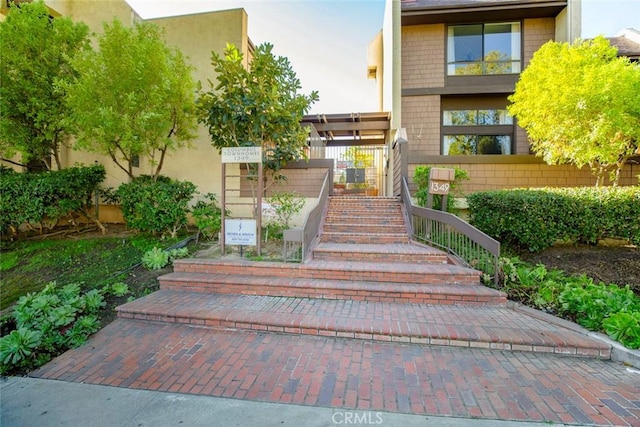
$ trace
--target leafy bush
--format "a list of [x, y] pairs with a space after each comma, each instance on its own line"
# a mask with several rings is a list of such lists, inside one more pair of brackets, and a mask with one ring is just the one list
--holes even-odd
[[[419, 206], [426, 207], [429, 188], [429, 175], [432, 168], [431, 166], [417, 166], [414, 171], [413, 182], [416, 184], [417, 188], [415, 195]], [[456, 167], [454, 175], [454, 180], [450, 186], [450, 192], [447, 198], [447, 212], [455, 213], [455, 197], [460, 196], [458, 187], [462, 181], [469, 180], [469, 176], [466, 170]], [[440, 210], [442, 205], [442, 195], [433, 195], [433, 209]]]
[[17, 173], [9, 169], [4, 168], [0, 170], [0, 232], [4, 233], [8, 231], [14, 236], [19, 234], [20, 227], [24, 226], [30, 229], [37, 229], [42, 233], [51, 229], [57, 225], [60, 219], [67, 217], [73, 223], [80, 217], [96, 222], [90, 213], [93, 195], [105, 177], [106, 173], [104, 167], [100, 165], [85, 167], [74, 167], [61, 170], [36, 173]]
[[117, 191], [117, 195], [120, 200], [124, 219], [128, 227], [138, 231], [149, 232], [155, 235], [169, 235], [174, 238], [178, 231], [187, 224], [187, 215], [189, 211], [189, 203], [196, 190], [195, 184], [188, 182], [182, 182], [159, 176], [155, 182], [151, 176], [141, 176], [129, 183], [121, 184]]
[[270, 221], [266, 226], [270, 236], [275, 237], [279, 235], [281, 238], [282, 231], [289, 228], [292, 217], [301, 211], [304, 206], [305, 202], [304, 198], [300, 196], [294, 191], [290, 192], [276, 192], [266, 200], [273, 206], [275, 212], [276, 218]]
[[221, 209], [217, 203], [216, 196], [212, 193], [207, 193], [204, 196], [207, 201], [203, 200], [198, 201], [193, 207], [191, 212], [194, 219], [195, 224], [198, 229], [199, 235], [210, 240], [216, 238], [221, 228]]
[[[628, 286], [622, 287], [613, 284], [607, 285], [603, 283], [597, 284], [584, 275], [567, 277], [562, 271], [556, 270], [548, 271], [544, 265], [531, 266], [516, 259], [500, 258], [500, 278], [498, 288], [506, 293], [511, 299], [563, 317], [576, 322], [587, 329], [606, 332], [610, 337], [630, 348], [640, 348], [640, 299]], [[488, 277], [484, 282], [491, 286], [494, 282]]]
[[607, 334], [613, 339], [620, 342], [630, 348], [636, 349], [640, 348], [640, 311], [635, 311], [633, 312], [618, 312], [603, 320], [603, 327]]
[[578, 188], [523, 190], [525, 189], [491, 191], [471, 194], [467, 198], [470, 209], [470, 223], [489, 235], [507, 245], [517, 249], [524, 249], [534, 252], [542, 251], [560, 240], [567, 240], [595, 244], [599, 240], [606, 237], [627, 239], [636, 244], [640, 242], [640, 187], [630, 187]]
[[576, 322], [590, 330], [600, 330], [604, 319], [615, 313], [640, 310], [640, 301], [628, 287], [622, 288], [615, 285], [595, 284], [587, 279], [587, 283], [577, 284], [568, 284], [560, 294], [558, 298], [561, 311], [575, 317]]
[[96, 315], [105, 304], [103, 291], [91, 290], [83, 294], [78, 283], [59, 287], [52, 281], [40, 293], [29, 293], [18, 300], [13, 313], [16, 329], [0, 339], [0, 373], [4, 374], [15, 371], [39, 367], [67, 349], [83, 344], [89, 336], [97, 331], [100, 325]]

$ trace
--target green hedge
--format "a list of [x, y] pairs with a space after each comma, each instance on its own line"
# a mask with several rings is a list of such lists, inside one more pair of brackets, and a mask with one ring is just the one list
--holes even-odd
[[510, 247], [537, 252], [545, 249], [562, 240], [593, 244], [603, 238], [614, 238], [627, 239], [636, 244], [640, 244], [640, 186], [631, 187], [608, 187], [524, 189], [490, 191], [471, 194], [467, 198], [469, 205], [469, 220], [471, 224]]
[[197, 189], [193, 183], [186, 181], [182, 182], [161, 176], [154, 181], [150, 176], [141, 176], [128, 183], [120, 185], [117, 191], [117, 195], [120, 201], [124, 219], [128, 227], [140, 231], [163, 235], [168, 234], [174, 238], [178, 231], [187, 224], [187, 215], [190, 211], [189, 204]]
[[0, 169], [0, 229], [3, 234], [9, 232], [13, 235], [18, 235], [21, 226], [38, 229], [42, 232], [53, 228], [60, 219], [67, 217], [89, 216], [89, 210], [92, 204], [92, 196], [105, 177], [105, 170], [103, 166], [98, 165], [87, 167], [74, 167], [61, 170], [38, 173], [17, 173], [9, 169], [4, 168]]

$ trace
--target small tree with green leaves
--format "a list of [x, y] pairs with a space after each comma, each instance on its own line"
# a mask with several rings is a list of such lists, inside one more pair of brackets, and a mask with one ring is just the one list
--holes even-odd
[[606, 38], [599, 36], [592, 40], [580, 41], [572, 45], [566, 43], [548, 42], [535, 53], [529, 65], [521, 75], [513, 95], [509, 98], [512, 103], [507, 109], [528, 133], [533, 151], [550, 164], [574, 164], [580, 168], [587, 164], [596, 178], [596, 186], [603, 185], [607, 173], [612, 184], [617, 185], [621, 170], [629, 157], [640, 153], [640, 67], [625, 57], [618, 57], [616, 48], [611, 46]]
[[61, 169], [59, 150], [71, 132], [65, 118], [69, 115], [65, 103], [66, 94], [61, 82], [72, 83], [78, 76], [69, 63], [74, 56], [89, 49], [89, 29], [85, 24], [72, 22], [69, 18], [60, 17], [52, 18], [42, 0], [31, 3], [22, 3], [17, 7], [11, 7], [5, 21], [0, 21], [0, 154], [4, 161], [20, 153], [22, 163], [26, 164], [33, 160], [43, 162], [49, 170], [53, 168], [52, 159], [57, 169]]
[[222, 56], [213, 52], [212, 63], [217, 75], [217, 84], [210, 83], [212, 88], [209, 92], [203, 93], [199, 100], [200, 115], [199, 121], [208, 127], [213, 146], [219, 150], [225, 147], [258, 146], [263, 149], [263, 167], [267, 183], [265, 189], [274, 182], [286, 178], [278, 172], [289, 162], [303, 159], [308, 132], [299, 122], [319, 95], [314, 91], [309, 95], [300, 94], [301, 84], [287, 58], [274, 56], [272, 44], [264, 43], [256, 48], [248, 66], [245, 67], [242, 53], [233, 44], [228, 44]]
[[195, 98], [196, 84], [192, 76], [193, 67], [188, 64], [181, 52], [166, 45], [162, 29], [153, 23], [139, 22], [129, 29], [115, 19], [104, 27], [104, 32], [98, 39], [98, 50], [86, 52], [71, 62], [80, 75], [78, 81], [68, 87], [68, 104], [72, 111], [72, 118], [77, 131], [76, 148], [108, 155], [130, 178], [134, 179], [133, 160], [141, 155], [151, 159], [154, 180], [160, 174], [167, 152], [186, 146], [195, 137], [196, 121]]

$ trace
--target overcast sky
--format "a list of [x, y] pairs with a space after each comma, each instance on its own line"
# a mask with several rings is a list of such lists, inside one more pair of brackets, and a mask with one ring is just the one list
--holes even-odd
[[[385, 0], [145, 0], [126, 0], [144, 19], [242, 7], [247, 11], [249, 36], [256, 45], [266, 42], [273, 44], [275, 53], [289, 59], [303, 86], [302, 92], [308, 95], [313, 89], [319, 92], [320, 100], [313, 105], [311, 113], [344, 113], [377, 111], [375, 81], [366, 79], [368, 44], [382, 28]], [[640, 30], [640, 0], [582, 0], [582, 38], [590, 38], [600, 34], [613, 37], [621, 28], [632, 27]]]

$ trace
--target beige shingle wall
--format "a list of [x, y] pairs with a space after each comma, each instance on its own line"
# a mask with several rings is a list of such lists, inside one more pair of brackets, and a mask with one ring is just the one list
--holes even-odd
[[540, 18], [538, 19], [525, 19], [523, 26], [523, 34], [524, 45], [523, 56], [524, 62], [523, 66], [526, 68], [535, 52], [545, 43], [554, 39], [555, 33], [555, 18]]
[[[587, 166], [580, 169], [570, 165], [524, 164], [448, 164], [439, 166], [449, 168], [459, 167], [469, 172], [470, 180], [460, 185], [463, 193], [509, 188], [565, 187], [594, 186], [595, 180]], [[640, 165], [627, 165], [624, 170], [619, 185], [631, 185], [639, 183], [636, 175], [640, 174]], [[418, 164], [409, 164], [409, 176], [412, 177]]]
[[407, 132], [408, 140], [411, 141], [409, 148], [411, 156], [418, 155], [440, 155], [440, 95], [434, 95], [432, 96], [424, 96], [402, 97], [402, 109], [403, 113], [402, 122], [402, 126], [406, 128]]
[[402, 89], [421, 88], [444, 87], [445, 35], [445, 28], [443, 24], [431, 25], [407, 26], [402, 28]]

